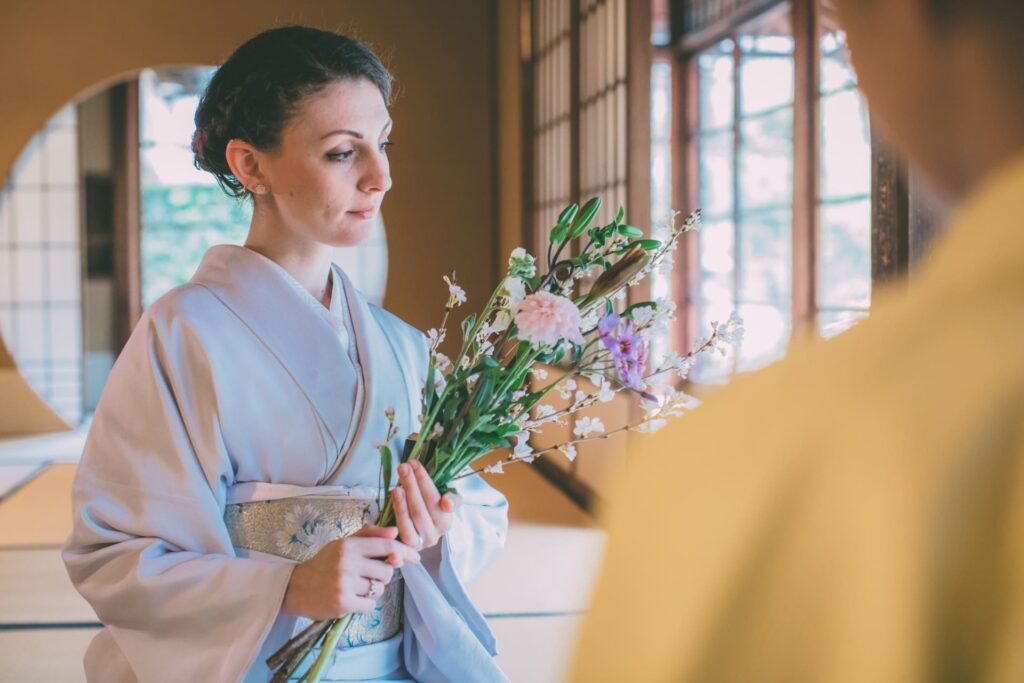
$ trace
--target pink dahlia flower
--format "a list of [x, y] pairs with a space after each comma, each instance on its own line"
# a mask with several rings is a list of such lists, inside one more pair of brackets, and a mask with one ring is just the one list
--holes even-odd
[[524, 298], [517, 308], [515, 323], [519, 331], [518, 337], [535, 345], [555, 345], [564, 339], [580, 344], [584, 342], [580, 329], [582, 324], [579, 311], [575, 304], [567, 298], [544, 291], [539, 291]]

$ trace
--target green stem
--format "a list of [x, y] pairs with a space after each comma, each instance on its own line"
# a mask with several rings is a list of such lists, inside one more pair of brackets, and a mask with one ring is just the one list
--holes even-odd
[[309, 652], [331, 626], [331, 620], [315, 622], [305, 629], [266, 661], [268, 668], [276, 672], [272, 678], [270, 683], [282, 683], [288, 679], [306, 657]]
[[[451, 427], [458, 425], [461, 420], [466, 414], [473, 403], [480, 390], [481, 384], [479, 380], [470, 394], [453, 421]], [[458, 453], [471, 430], [466, 430], [459, 441], [451, 444], [452, 461], [458, 460], [454, 456]], [[509, 337], [511, 329], [511, 324], [495, 347], [497, 349], [507, 341]], [[455, 431], [453, 429], [443, 437], [446, 441], [451, 438], [450, 434]], [[442, 469], [442, 474], [447, 475], [449, 467], [446, 462], [446, 466]], [[435, 483], [439, 482], [446, 483], [443, 477], [435, 478]], [[515, 368], [519, 361], [513, 364], [513, 371], [508, 374], [515, 376]], [[494, 392], [495, 397], [505, 395], [499, 390]], [[414, 448], [414, 452], [418, 451], [418, 448]]]
[[[477, 332], [492, 312], [492, 307], [497, 299], [500, 286], [491, 293], [486, 305], [467, 335], [462, 341], [462, 347], [459, 351], [459, 356], [454, 362], [453, 376], [461, 372], [462, 362], [470, 348]], [[454, 377], [452, 382], [446, 382], [440, 396], [436, 397], [429, 412], [420, 427], [421, 434], [429, 433], [428, 431], [433, 425], [449, 391], [452, 386], [459, 384], [459, 380]], [[413, 447], [413, 451], [409, 455], [408, 460], [419, 460], [426, 438], [416, 438], [416, 443]], [[446, 311], [443, 318], [446, 319], [450, 311]], [[430, 391], [431, 387], [426, 387], [426, 391]]]
[[[566, 446], [586, 442], [607, 439], [616, 434], [635, 429], [647, 420], [639, 422], [635, 425], [627, 425], [608, 432], [593, 437], [589, 437], [573, 440], [535, 452], [527, 456], [510, 457], [503, 460], [499, 461], [502, 465], [514, 464], [518, 462], [531, 462], [537, 458]], [[456, 481], [473, 475], [482, 473], [486, 471], [486, 467], [479, 468], [453, 478], [452, 481]]]
[[510, 370], [507, 375], [505, 380], [501, 382], [493, 393], [495, 397], [503, 397], [511, 387], [509, 385], [511, 378], [515, 377], [524, 370], [527, 366], [532, 365], [540, 354], [537, 352], [530, 353], [528, 350], [523, 356], [518, 358], [513, 362]]
[[474, 321], [474, 325], [464, 339], [458, 361], [460, 363], [465, 355], [471, 347], [477, 332], [482, 325], [490, 316], [492, 306], [496, 299], [501, 288], [501, 284], [494, 289], [484, 309], [479, 317]]
[[[421, 425], [421, 430], [415, 444], [407, 460], [419, 460], [421, 451], [427, 442], [426, 437], [432, 429], [438, 413], [441, 409], [451, 387], [457, 385], [460, 381], [457, 377], [445, 384], [445, 388], [433, 404], [432, 408]], [[492, 307], [500, 289], [500, 285], [493, 292], [482, 314], [475, 322], [473, 326], [463, 341], [463, 346], [458, 357], [453, 366], [455, 370], [452, 374], [461, 372], [461, 363], [470, 347], [472, 340], [485, 320], [490, 317]]]
[[[511, 384], [518, 375], [535, 362], [540, 353], [536, 351], [532, 352], [528, 350], [517, 357], [506, 371], [506, 378], [495, 389], [493, 393], [494, 398], [491, 403], [483, 407], [482, 413], [492, 412], [494, 403], [506, 394], [511, 388]], [[459, 457], [465, 447], [465, 441], [472, 435], [472, 426], [463, 431], [459, 440], [452, 444], [452, 456], [442, 469], [435, 476], [435, 482], [441, 484], [447, 484], [468, 463], [463, 461], [465, 457]], [[463, 417], [467, 408], [475, 398], [476, 392], [474, 391], [455, 420], [455, 425]]]
[[319, 683], [322, 676], [333, 654], [339, 639], [351, 621], [353, 615], [347, 614], [337, 620], [327, 633], [321, 646], [321, 650], [316, 661], [310, 669], [299, 681], [303, 683]]

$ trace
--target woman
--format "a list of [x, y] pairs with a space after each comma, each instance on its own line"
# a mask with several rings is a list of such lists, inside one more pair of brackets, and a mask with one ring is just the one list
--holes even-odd
[[389, 418], [399, 428], [391, 449], [401, 453], [402, 437], [419, 428], [417, 414], [426, 365], [424, 335], [365, 301], [330, 258], [332, 247], [357, 244], [367, 237], [391, 180], [387, 155], [391, 77], [376, 55], [357, 40], [310, 28], [288, 27], [265, 32], [243, 44], [216, 73], [196, 112], [196, 165], [214, 174], [226, 193], [255, 201], [246, 245], [211, 247], [190, 282], [166, 294], [146, 311], [114, 367], [93, 421], [74, 486], [74, 527], [62, 554], [71, 579], [105, 624], [84, 656], [89, 681], [267, 681], [271, 673], [264, 660], [311, 621], [357, 613], [324, 680], [505, 681], [494, 661], [494, 638], [462, 589], [500, 553], [507, 527], [505, 499], [475, 476], [460, 481], [459, 493], [441, 496], [421, 468], [403, 464], [393, 480], [397, 527], [373, 527], [380, 472], [376, 445], [389, 434]]

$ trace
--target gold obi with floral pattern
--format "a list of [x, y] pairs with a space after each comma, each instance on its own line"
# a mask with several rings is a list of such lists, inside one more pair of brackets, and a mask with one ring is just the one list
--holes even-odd
[[[378, 502], [356, 498], [319, 498], [306, 496], [228, 504], [225, 509], [224, 519], [234, 547], [271, 554], [299, 562], [311, 559], [327, 543], [354, 533], [377, 518]], [[377, 600], [377, 606], [373, 613], [354, 615], [337, 647], [353, 647], [387, 640], [398, 634], [402, 625], [403, 585], [398, 571]], [[297, 631], [310, 621], [302, 619]]]

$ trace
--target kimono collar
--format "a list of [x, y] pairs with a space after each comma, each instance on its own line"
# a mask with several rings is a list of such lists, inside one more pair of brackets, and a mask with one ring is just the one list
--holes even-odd
[[[280, 361], [304, 392], [323, 419], [326, 427], [337, 448], [345, 441], [347, 430], [356, 427], [352, 422], [353, 406], [350, 399], [355, 393], [355, 379], [352, 368], [338, 335], [324, 315], [317, 315], [302, 295], [309, 296], [284, 269], [252, 250], [237, 245], [219, 245], [209, 248], [191, 281], [206, 287], [240, 318]], [[368, 323], [372, 323], [365, 304], [340, 269], [333, 265], [336, 285], [343, 283], [352, 317], [364, 386], [368, 387], [373, 359], [366, 351], [368, 345], [364, 337]], [[369, 391], [365, 391], [363, 409], [367, 409], [366, 401]]]

